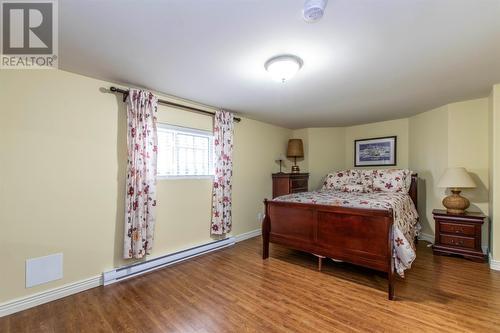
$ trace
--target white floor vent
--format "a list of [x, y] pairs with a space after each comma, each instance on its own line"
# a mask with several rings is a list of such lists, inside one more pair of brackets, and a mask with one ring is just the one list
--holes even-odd
[[103, 273], [103, 284], [107, 285], [145, 273], [179, 262], [207, 253], [227, 247], [235, 244], [235, 237], [230, 237], [225, 239], [208, 243], [188, 249], [143, 262], [123, 267], [106, 272]]

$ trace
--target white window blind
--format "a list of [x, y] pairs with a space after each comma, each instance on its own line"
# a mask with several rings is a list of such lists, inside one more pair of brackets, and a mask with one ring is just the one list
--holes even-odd
[[167, 125], [160, 124], [158, 127], [158, 150], [157, 175], [161, 177], [170, 177], [211, 176], [214, 174], [213, 155], [214, 145], [213, 135], [211, 132]]

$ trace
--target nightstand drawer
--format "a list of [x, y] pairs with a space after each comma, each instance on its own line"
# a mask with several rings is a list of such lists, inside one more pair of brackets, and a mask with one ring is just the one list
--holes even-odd
[[291, 187], [292, 189], [301, 188], [307, 188], [308, 184], [308, 179], [306, 178], [301, 178], [293, 179], [292, 177], [291, 182]]
[[457, 234], [473, 236], [475, 236], [475, 227], [472, 225], [463, 224], [455, 223], [439, 222], [439, 226], [440, 232], [444, 233]]
[[448, 235], [440, 234], [440, 243], [443, 244], [455, 246], [460, 247], [464, 247], [474, 249], [475, 247], [475, 238], [469, 237], [454, 236]]
[[306, 187], [301, 187], [297, 188], [292, 188], [291, 193], [307, 192], [308, 188]]
[[481, 229], [486, 218], [482, 213], [474, 212], [467, 212], [464, 214], [453, 214], [449, 213], [445, 210], [439, 209], [434, 209], [432, 213], [434, 217], [436, 234], [433, 250], [434, 254], [439, 255], [460, 255], [468, 259], [479, 262], [483, 262], [487, 259], [481, 249]]

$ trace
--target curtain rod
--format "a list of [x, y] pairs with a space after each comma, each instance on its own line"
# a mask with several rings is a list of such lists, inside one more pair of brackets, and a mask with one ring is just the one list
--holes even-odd
[[[158, 99], [158, 103], [165, 105], [183, 109], [212, 116], [216, 113], [208, 111], [176, 103], [160, 99]], [[129, 92], [128, 90], [125, 90], [111, 86], [109, 91], [123, 94], [123, 101], [125, 101], [127, 96], [128, 96]], [[242, 118], [234, 117], [234, 121], [236, 122], [240, 122]]]

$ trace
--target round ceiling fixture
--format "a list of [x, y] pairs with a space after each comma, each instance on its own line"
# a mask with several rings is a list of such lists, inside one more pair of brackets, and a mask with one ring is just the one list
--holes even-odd
[[328, 0], [306, 0], [304, 4], [303, 15], [305, 21], [310, 23], [318, 21], [323, 17], [326, 5]]
[[267, 61], [264, 66], [266, 70], [270, 74], [273, 79], [277, 81], [284, 82], [292, 78], [298, 71], [302, 67], [303, 63], [302, 59], [296, 56], [292, 55], [281, 55], [272, 58]]

